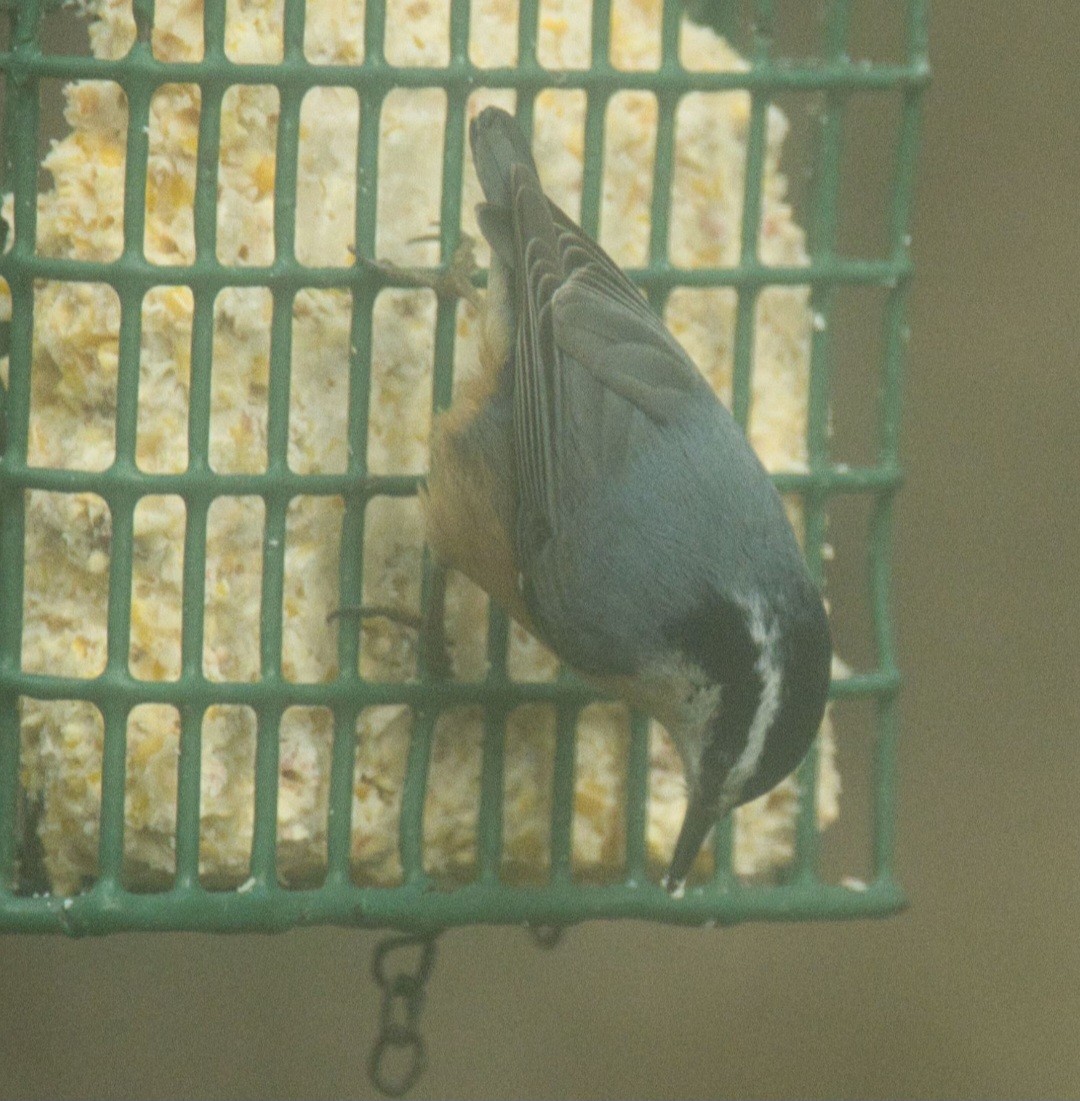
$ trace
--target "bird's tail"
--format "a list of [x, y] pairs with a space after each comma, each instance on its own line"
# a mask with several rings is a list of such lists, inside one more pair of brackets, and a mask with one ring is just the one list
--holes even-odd
[[487, 202], [496, 207], [505, 208], [510, 206], [512, 192], [511, 177], [513, 165], [523, 165], [536, 176], [536, 167], [526, 138], [514, 117], [498, 107], [487, 107], [473, 120], [470, 127], [470, 142], [476, 172]]

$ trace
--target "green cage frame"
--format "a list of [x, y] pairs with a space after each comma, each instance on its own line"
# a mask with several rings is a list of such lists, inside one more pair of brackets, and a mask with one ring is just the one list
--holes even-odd
[[[155, 0], [135, 0], [136, 41], [122, 60], [46, 55], [40, 47], [44, 0], [4, 0], [11, 45], [0, 54], [5, 93], [3, 163], [14, 198], [13, 238], [0, 266], [12, 296], [9, 389], [0, 396], [0, 931], [99, 933], [123, 930], [278, 930], [323, 923], [430, 931], [470, 923], [567, 924], [591, 918], [631, 917], [689, 924], [888, 915], [904, 905], [893, 871], [898, 672], [895, 664], [889, 600], [892, 507], [901, 480], [898, 441], [910, 263], [909, 236], [921, 94], [927, 82], [927, 0], [907, 0], [903, 64], [858, 63], [847, 56], [852, 0], [828, 0], [821, 60], [800, 65], [773, 57], [774, 0], [756, 0], [745, 73], [688, 72], [678, 62], [680, 3], [669, 0], [663, 14], [661, 65], [649, 72], [615, 70], [609, 59], [610, 0], [593, 0], [591, 67], [563, 72], [542, 68], [537, 59], [538, 0], [521, 0], [518, 66], [480, 70], [468, 60], [470, 0], [451, 0], [450, 63], [442, 68], [395, 68], [384, 56], [385, 4], [367, 0], [364, 62], [356, 67], [315, 65], [304, 57], [305, 0], [284, 0], [284, 60], [276, 64], [236, 64], [224, 54], [226, 0], [205, 0], [205, 56], [199, 63], [161, 63], [150, 49]], [[873, 878], [860, 892], [822, 882], [817, 873], [817, 832], [813, 814], [816, 749], [802, 766], [795, 866], [777, 885], [741, 885], [730, 871], [731, 825], [718, 829], [716, 876], [675, 901], [646, 876], [647, 726], [634, 721], [629, 752], [625, 876], [606, 887], [575, 884], [570, 864], [575, 714], [592, 696], [571, 677], [549, 684], [515, 684], [505, 673], [506, 620], [493, 611], [489, 633], [490, 673], [480, 683], [367, 683], [357, 675], [358, 633], [338, 633], [340, 675], [330, 684], [289, 683], [280, 675], [286, 508], [295, 495], [338, 495], [346, 501], [342, 547], [361, 547], [365, 506], [374, 496], [415, 494], [416, 477], [371, 476], [365, 468], [372, 307], [380, 290], [396, 281], [369, 268], [304, 268], [295, 260], [293, 211], [301, 99], [309, 89], [330, 84], [353, 88], [361, 99], [357, 179], [377, 180], [380, 108], [392, 88], [439, 87], [447, 94], [440, 246], [445, 261], [459, 245], [463, 143], [468, 95], [475, 86], [515, 89], [526, 126], [536, 93], [547, 87], [583, 89], [587, 95], [582, 225], [593, 234], [599, 221], [604, 110], [614, 92], [641, 88], [657, 95], [659, 120], [648, 267], [630, 272], [658, 307], [676, 286], [736, 289], [734, 413], [745, 426], [749, 410], [756, 298], [769, 285], [808, 285], [811, 309], [827, 321], [812, 332], [807, 473], [777, 477], [778, 488], [804, 499], [807, 559], [820, 578], [827, 500], [841, 493], [873, 498], [867, 556], [877, 670], [834, 682], [831, 697], [875, 700]], [[273, 302], [267, 470], [254, 475], [216, 474], [209, 466], [210, 375], [191, 372], [188, 471], [175, 475], [143, 473], [134, 462], [142, 303], [150, 287], [188, 285], [194, 294], [192, 363], [211, 363], [214, 297], [225, 286], [269, 287]], [[115, 462], [96, 474], [28, 465], [34, 282], [41, 279], [102, 282], [114, 287], [121, 304]], [[29, 897], [16, 890], [20, 697], [92, 701], [105, 719], [98, 878], [90, 889], [70, 897]], [[112, 511], [107, 667], [91, 680], [24, 673], [21, 668], [25, 494], [27, 490], [98, 493]], [[40, 81], [94, 78], [117, 81], [128, 98], [123, 252], [110, 264], [39, 257], [35, 250]], [[669, 264], [667, 246], [675, 111], [681, 95], [694, 91], [747, 90], [752, 100], [739, 264], [731, 268], [680, 270]], [[286, 466], [292, 303], [301, 288], [346, 288], [353, 299], [349, 469], [342, 475], [297, 475]], [[204, 556], [208, 508], [222, 495], [256, 495], [265, 502], [260, 680], [251, 684], [210, 682], [203, 676]], [[227, 267], [216, 260], [216, 187], [221, 99], [234, 84], [272, 84], [280, 91], [273, 262], [265, 267]], [[248, 704], [258, 716], [251, 881], [243, 892], [206, 890], [199, 882], [200, 723], [207, 706]], [[181, 714], [175, 880], [167, 891], [134, 894], [122, 885], [126, 724], [130, 709], [142, 703], [173, 704]], [[422, 818], [432, 732], [440, 708], [465, 702], [486, 706], [475, 882], [450, 890], [431, 890], [422, 867]], [[136, 680], [128, 669], [134, 508], [146, 494], [179, 494], [187, 505], [181, 678], [173, 683]], [[350, 880], [350, 804], [357, 714], [379, 703], [408, 703], [415, 715], [401, 814], [402, 885], [393, 888], [359, 887]], [[325, 881], [313, 889], [283, 889], [275, 875], [279, 719], [293, 705], [327, 705], [334, 713]], [[545, 886], [521, 887], [500, 883], [503, 720], [513, 707], [537, 699], [556, 705], [557, 724], [550, 877]], [[143, 256], [148, 121], [152, 94], [164, 83], [196, 83], [202, 91], [195, 221], [197, 260], [190, 268], [152, 265]], [[853, 469], [831, 463], [827, 435], [830, 355], [829, 315], [838, 286], [886, 288], [877, 463]], [[809, 267], [764, 267], [757, 254], [768, 104], [779, 93], [820, 91], [825, 103], [809, 212]], [[845, 100], [860, 92], [894, 93], [901, 98], [885, 260], [855, 260], [836, 255], [837, 197]], [[454, 306], [440, 299], [436, 317], [434, 402], [441, 409], [449, 402], [454, 339]], [[374, 254], [376, 188], [367, 187], [356, 198], [356, 243], [361, 255]], [[359, 603], [361, 556], [341, 554], [341, 603]], [[715, 20], [731, 19], [737, 4], [713, 4]]]

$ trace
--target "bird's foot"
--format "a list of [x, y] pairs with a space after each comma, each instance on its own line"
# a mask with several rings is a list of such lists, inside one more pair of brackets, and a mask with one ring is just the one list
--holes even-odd
[[338, 618], [349, 617], [360, 619], [382, 618], [417, 632], [421, 669], [425, 675], [436, 680], [447, 680], [452, 677], [453, 671], [445, 628], [445, 571], [437, 567], [432, 576], [432, 589], [423, 614], [398, 606], [386, 604], [368, 604], [340, 607], [328, 615], [328, 623]]
[[[472, 280], [479, 269], [475, 256], [475, 241], [470, 235], [462, 234], [460, 242], [447, 264], [440, 268], [433, 269], [398, 265], [391, 261], [374, 260], [360, 255], [352, 250], [357, 262], [379, 273], [390, 280], [402, 282], [412, 286], [432, 289], [440, 298], [465, 299], [474, 305], [478, 304], [479, 293]], [[439, 239], [434, 234], [410, 239], [410, 244]]]
[[423, 619], [419, 614], [398, 606], [381, 604], [344, 605], [331, 612], [327, 618], [328, 622], [341, 618], [355, 618], [360, 619], [383, 618], [413, 630], [418, 630], [422, 627]]

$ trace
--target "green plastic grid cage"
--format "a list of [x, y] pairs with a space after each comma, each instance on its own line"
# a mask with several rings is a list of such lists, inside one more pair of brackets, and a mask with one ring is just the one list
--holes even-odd
[[[42, 48], [44, 0], [3, 0], [10, 44], [1, 53], [4, 185], [14, 193], [14, 223], [0, 270], [12, 296], [9, 388], [0, 401], [0, 930], [85, 934], [138, 929], [275, 930], [325, 923], [430, 931], [470, 923], [568, 924], [591, 918], [631, 917], [689, 924], [876, 916], [895, 912], [904, 902], [892, 873], [898, 687], [889, 604], [892, 504], [900, 479], [898, 439], [907, 293], [912, 273], [908, 247], [921, 93], [927, 81], [927, 0], [907, 0], [903, 63], [854, 62], [847, 54], [852, 0], [828, 0], [821, 60], [797, 64], [774, 56], [775, 2], [755, 1], [745, 72], [690, 72], [678, 63], [679, 3], [669, 0], [663, 13], [661, 65], [650, 72], [617, 71], [608, 57], [611, 0], [593, 0], [590, 68], [554, 72], [537, 62], [538, 0], [520, 0], [519, 63], [513, 68], [479, 70], [468, 59], [470, 0], [451, 0], [449, 63], [441, 68], [393, 67], [384, 56], [385, 3], [368, 0], [363, 63], [354, 67], [311, 64], [304, 56], [305, 0], [284, 0], [284, 58], [279, 64], [238, 64], [225, 57], [226, 0], [205, 0], [203, 61], [165, 64], [149, 47], [155, 0], [134, 0], [136, 39], [127, 56], [117, 61], [47, 54]], [[281, 676], [285, 516], [296, 495], [339, 495], [346, 503], [343, 546], [361, 546], [364, 508], [374, 497], [415, 495], [417, 478], [371, 475], [365, 468], [371, 317], [376, 294], [395, 280], [368, 268], [304, 268], [295, 260], [293, 209], [301, 100], [312, 87], [354, 88], [362, 106], [356, 178], [377, 180], [379, 113], [385, 97], [396, 87], [443, 89], [447, 96], [440, 244], [445, 259], [458, 247], [466, 102], [474, 86], [514, 89], [527, 125], [533, 99], [544, 88], [582, 89], [587, 97], [581, 223], [595, 234], [600, 210], [604, 109], [612, 94], [629, 88], [651, 90], [659, 107], [648, 266], [630, 272], [658, 307], [675, 287], [727, 287], [737, 292], [733, 406], [744, 426], [749, 413], [755, 302], [764, 287], [810, 286], [810, 309], [828, 321], [838, 287], [880, 287], [886, 293], [876, 463], [850, 468], [831, 461], [828, 440], [830, 337], [827, 322], [812, 332], [807, 473], [778, 476], [778, 487], [804, 500], [807, 558], [820, 577], [827, 502], [836, 495], [860, 495], [872, 501], [867, 555], [877, 669], [833, 682], [832, 698], [868, 698], [874, 702], [873, 877], [858, 891], [821, 881], [813, 803], [815, 752], [799, 771], [802, 793], [794, 866], [781, 883], [742, 885], [731, 872], [731, 828], [717, 829], [715, 876], [675, 901], [646, 876], [647, 725], [634, 721], [628, 757], [625, 872], [619, 883], [586, 886], [573, 881], [570, 858], [576, 713], [591, 697], [578, 683], [516, 684], [505, 673], [506, 620], [492, 612], [488, 677], [479, 683], [374, 683], [358, 676], [356, 632], [339, 631], [339, 676], [329, 684], [293, 684]], [[210, 372], [191, 372], [188, 469], [182, 474], [147, 474], [134, 463], [142, 299], [151, 286], [190, 286], [194, 297], [192, 363], [211, 363], [214, 297], [225, 286], [268, 287], [273, 300], [267, 470], [259, 474], [214, 474], [209, 463]], [[121, 311], [115, 461], [100, 473], [29, 466], [30, 370], [35, 280], [102, 282], [116, 289]], [[18, 887], [19, 698], [91, 701], [105, 719], [98, 877], [90, 888], [71, 897], [29, 896]], [[98, 493], [112, 513], [107, 667], [92, 680], [27, 673], [21, 669], [25, 493], [30, 490]], [[41, 81], [107, 78], [121, 85], [128, 103], [122, 254], [109, 264], [41, 257], [35, 247]], [[748, 91], [751, 103], [740, 263], [730, 268], [680, 270], [667, 260], [668, 218], [676, 108], [682, 95], [695, 91]], [[313, 287], [346, 289], [353, 300], [349, 468], [341, 475], [292, 473], [286, 464], [292, 304], [299, 290]], [[265, 502], [260, 679], [254, 683], [212, 683], [203, 676], [204, 554], [208, 509], [221, 496], [255, 495]], [[274, 85], [279, 91], [273, 262], [266, 267], [227, 268], [215, 259], [217, 161], [222, 97], [236, 84]], [[243, 891], [209, 891], [199, 883], [200, 721], [208, 705], [247, 704], [257, 715], [251, 879]], [[181, 714], [175, 878], [168, 890], [134, 893], [122, 885], [126, 724], [130, 709], [145, 703], [172, 704]], [[422, 867], [422, 817], [433, 730], [440, 707], [482, 703], [485, 715], [476, 881], [451, 890], [431, 890]], [[128, 670], [134, 509], [147, 494], [178, 494], [187, 505], [181, 676], [176, 682], [137, 681]], [[415, 715], [400, 822], [401, 886], [360, 887], [350, 880], [350, 794], [357, 714], [381, 703], [407, 703]], [[313, 889], [284, 889], [275, 876], [279, 721], [295, 705], [330, 707], [334, 718], [325, 881]], [[555, 704], [557, 723], [549, 882], [540, 887], [501, 883], [503, 722], [513, 708], [531, 700]], [[198, 84], [202, 103], [194, 219], [198, 261], [189, 267], [152, 265], [143, 257], [149, 110], [161, 84]], [[772, 98], [792, 92], [819, 92], [824, 102], [808, 216], [809, 267], [767, 267], [757, 257], [767, 110]], [[846, 99], [856, 93], [891, 95], [900, 101], [885, 259], [848, 259], [836, 253], [841, 140]], [[434, 402], [440, 409], [449, 402], [455, 330], [453, 304], [440, 300], [436, 314]], [[376, 187], [357, 196], [357, 251], [374, 252]], [[358, 566], [341, 565], [342, 604], [359, 595]], [[732, 30], [739, 5], [719, 1], [709, 11], [713, 22]]]

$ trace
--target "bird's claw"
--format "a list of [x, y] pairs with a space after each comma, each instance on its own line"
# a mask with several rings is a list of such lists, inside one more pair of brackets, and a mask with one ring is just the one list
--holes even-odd
[[327, 616], [327, 622], [346, 617], [354, 617], [359, 619], [382, 618], [406, 628], [417, 632], [421, 658], [422, 667], [431, 678], [438, 680], [449, 680], [452, 676], [453, 670], [441, 610], [432, 605], [424, 615], [397, 606], [377, 604], [367, 604], [355, 606], [341, 606]]
[[[479, 269], [475, 256], [475, 240], [467, 234], [462, 234], [460, 242], [446, 265], [435, 269], [399, 265], [391, 261], [371, 259], [360, 254], [350, 247], [356, 263], [390, 280], [433, 290], [440, 298], [465, 299], [475, 306], [478, 302], [478, 291], [472, 280]], [[432, 234], [411, 238], [409, 244], [439, 239]]]

